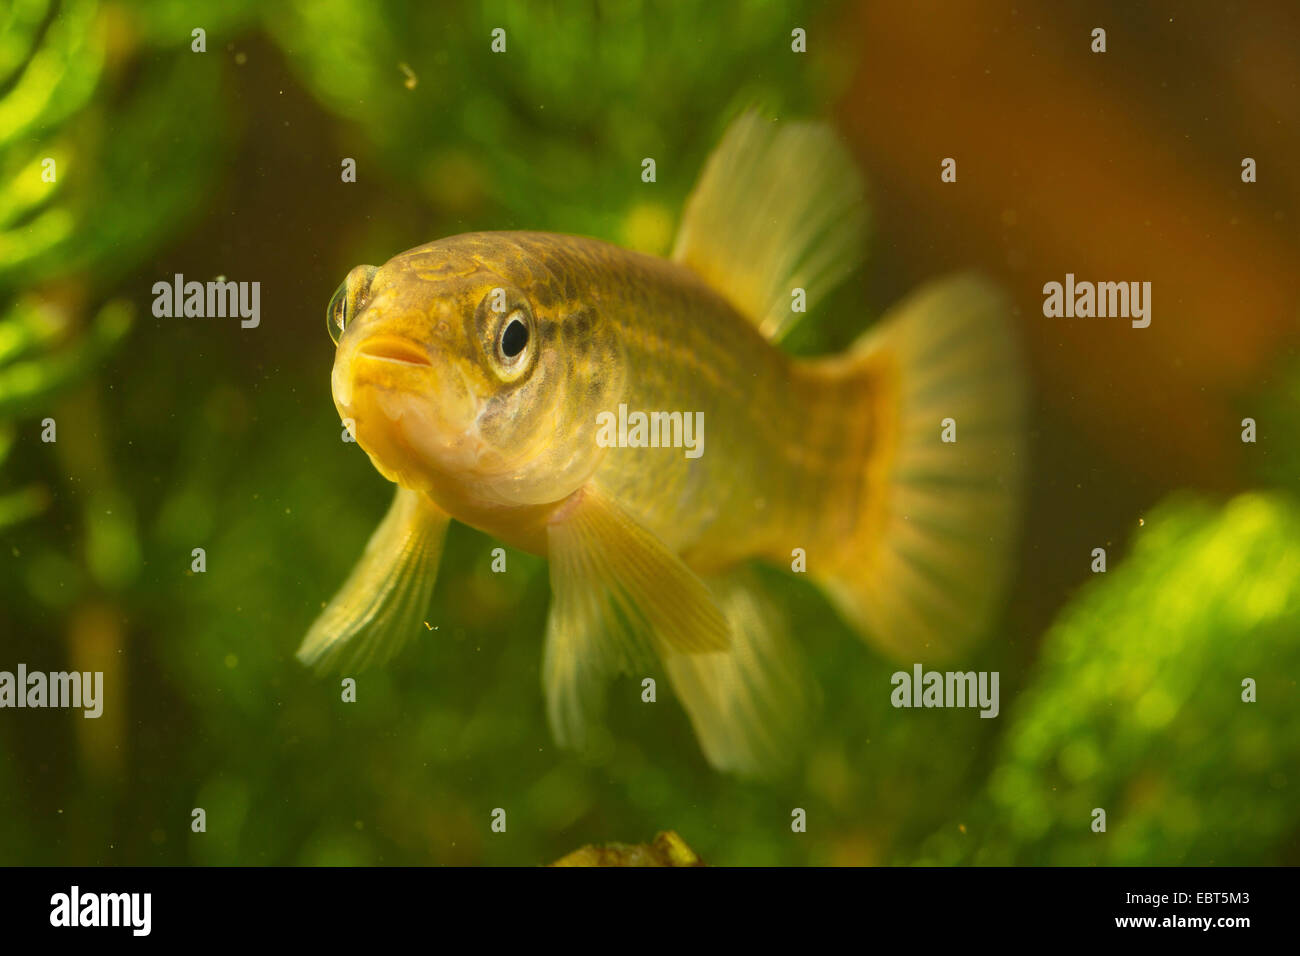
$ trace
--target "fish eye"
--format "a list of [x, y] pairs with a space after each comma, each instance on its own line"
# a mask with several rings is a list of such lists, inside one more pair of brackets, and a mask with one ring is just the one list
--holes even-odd
[[528, 347], [532, 336], [532, 321], [525, 308], [517, 306], [508, 313], [500, 324], [496, 337], [494, 363], [497, 367], [497, 374], [507, 381], [516, 381], [526, 374], [530, 366], [530, 351]]
[[480, 356], [487, 370], [503, 385], [519, 384], [530, 375], [538, 360], [541, 340], [538, 333], [538, 324], [528, 302], [518, 290], [497, 287], [487, 291], [477, 307], [474, 320], [479, 341]]
[[529, 332], [528, 327], [521, 314], [516, 311], [510, 318], [502, 330], [500, 342], [501, 355], [507, 360], [516, 359], [523, 351], [529, 341]]
[[332, 296], [327, 308], [327, 327], [331, 338], [337, 347], [349, 319], [348, 312], [348, 292], [346, 279], [338, 288]]

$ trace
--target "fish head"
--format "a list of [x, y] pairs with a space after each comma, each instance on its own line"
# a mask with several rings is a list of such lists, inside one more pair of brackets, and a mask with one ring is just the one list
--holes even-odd
[[595, 470], [604, 451], [595, 440], [597, 412], [621, 392], [623, 360], [615, 326], [570, 294], [573, 283], [555, 281], [554, 266], [492, 234], [477, 234], [428, 244], [397, 256], [381, 267], [357, 266], [332, 298], [327, 317], [338, 346], [332, 373], [332, 392], [339, 413], [381, 474], [403, 486], [425, 491], [455, 514], [457, 502], [492, 508], [541, 505], [561, 501], [583, 485]]

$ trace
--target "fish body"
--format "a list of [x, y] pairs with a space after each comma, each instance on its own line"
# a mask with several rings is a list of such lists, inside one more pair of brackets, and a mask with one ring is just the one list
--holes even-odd
[[[594, 480], [699, 572], [720, 570], [751, 556], [783, 560], [792, 540], [826, 554], [863, 513], [851, 503], [842, 517], [830, 506], [846, 476], [856, 480], [876, 429], [854, 426], [836, 404], [833, 364], [795, 361], [762, 336], [754, 325], [687, 267], [594, 239], [546, 233], [500, 232], [467, 234], [427, 244], [394, 257], [377, 275], [365, 327], [354, 332], [336, 360], [339, 415], [357, 422], [358, 437], [386, 474], [433, 497], [455, 518], [525, 551], [546, 555], [546, 521], [581, 485]], [[384, 295], [389, 287], [420, 289], [444, 305], [474, 301], [505, 285], [507, 274], [530, 302], [543, 346], [553, 342], [565, 362], [566, 408], [551, 415], [556, 427], [568, 430], [562, 443], [588, 450], [568, 466], [543, 453], [547, 475], [544, 488], [511, 457], [500, 472], [467, 457], [442, 467], [407, 467], [401, 451], [389, 451], [384, 442], [391, 437], [415, 446], [423, 436], [392, 434], [384, 400], [352, 402], [359, 388], [400, 389], [408, 369], [393, 370], [385, 355], [379, 369], [358, 371], [357, 362], [373, 361], [364, 350], [376, 339], [428, 339], [408, 318], [430, 308], [425, 299], [409, 305]], [[693, 460], [675, 448], [640, 449], [597, 447], [598, 416], [620, 404], [635, 411], [671, 411], [701, 415], [707, 429], [705, 452]], [[457, 274], [442, 289], [432, 277], [451, 266]], [[485, 460], [495, 454], [489, 446], [474, 450]], [[559, 445], [562, 439], [546, 431], [544, 441]]]
[[553, 597], [543, 668], [551, 726], [562, 743], [583, 746], [609, 676], [663, 664], [713, 764], [754, 773], [787, 761], [816, 698], [782, 616], [746, 571], [754, 559], [807, 572], [865, 638], [898, 655], [934, 656], [959, 648], [979, 633], [1002, 586], [1021, 469], [1019, 368], [1001, 297], [985, 280], [963, 275], [920, 290], [840, 356], [796, 360], [775, 343], [799, 316], [792, 301], [816, 302], [852, 268], [862, 243], [866, 207], [851, 163], [828, 130], [810, 123], [775, 127], [748, 113], [735, 123], [702, 174], [670, 259], [636, 253], [596, 239], [538, 232], [473, 233], [445, 238], [351, 272], [329, 307], [338, 346], [331, 380], [336, 407], [380, 472], [400, 487], [393, 505], [349, 580], [310, 631], [298, 656], [321, 668], [353, 668], [393, 655], [423, 619], [447, 522], [453, 518], [549, 560]]

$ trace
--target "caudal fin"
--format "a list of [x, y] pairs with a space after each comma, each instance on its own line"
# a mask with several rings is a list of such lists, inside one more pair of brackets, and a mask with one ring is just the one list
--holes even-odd
[[864, 390], [864, 401], [880, 402], [873, 417], [881, 434], [866, 463], [861, 501], [869, 512], [820, 582], [844, 615], [870, 640], [898, 657], [940, 657], [952, 654], [982, 634], [1005, 586], [1018, 521], [1025, 457], [1023, 447], [1023, 386], [1019, 352], [1009, 324], [1009, 304], [992, 283], [975, 275], [965, 274], [933, 282], [911, 295], [854, 346], [857, 367], [889, 382], [889, 387]]

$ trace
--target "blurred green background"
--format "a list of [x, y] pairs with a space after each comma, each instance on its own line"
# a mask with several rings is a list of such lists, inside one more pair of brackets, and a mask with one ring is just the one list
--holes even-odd
[[[356, 704], [300, 667], [291, 655], [386, 509], [391, 491], [355, 445], [345, 444], [330, 397], [325, 304], [346, 271], [441, 236], [477, 229], [528, 228], [591, 234], [656, 253], [668, 248], [682, 200], [729, 117], [751, 102], [778, 116], [832, 116], [861, 157], [878, 211], [869, 265], [790, 344], [804, 353], [839, 348], [919, 277], [978, 262], [1011, 286], [1061, 278], [1027, 252], [989, 263], [990, 236], [1020, 221], [967, 205], [937, 212], [938, 159], [883, 182], [872, 169], [902, 155], [924, 118], [889, 121], [871, 83], [905, 92], [911, 78], [881, 71], [872, 44], [909, 48], [910, 35], [867, 27], [882, 5], [853, 3], [419, 2], [344, 0], [11, 0], [0, 13], [0, 670], [103, 670], [108, 694], [100, 720], [72, 711], [0, 710], [0, 864], [538, 864], [591, 843], [644, 841], [673, 828], [706, 862], [722, 864], [1030, 863], [1300, 863], [1300, 381], [1295, 311], [1267, 311], [1268, 354], [1215, 393], [1226, 417], [1259, 419], [1258, 444], [1207, 443], [1201, 472], [1153, 467], [1142, 432], [1205, 428], [1205, 420], [1144, 419], [1103, 451], [1091, 435], [1119, 430], [1111, 407], [1081, 401], [1043, 356], [1063, 351], [1033, 297], [1020, 299], [1038, 395], [1023, 560], [1003, 618], [961, 668], [1001, 671], [1001, 717], [982, 721], [973, 710], [893, 710], [888, 676], [900, 667], [861, 644], [805, 583], [764, 570], [823, 686], [826, 706], [796, 772], [773, 782], [742, 781], [710, 770], [667, 688], [652, 709], [631, 677], [614, 685], [607, 731], [590, 756], [557, 752], [545, 727], [539, 672], [548, 585], [543, 561], [511, 551], [508, 575], [490, 573], [490, 539], [453, 525], [428, 620], [438, 627], [386, 668], [362, 675]], [[986, 36], [938, 17], [914, 54], [918, 72], [953, 63], [1014, 76], [1037, 65], [988, 45], [1008, 24], [1068, 36], [1089, 23], [1074, 5], [988, 5]], [[261, 282], [261, 323], [153, 317], [151, 286], [174, 275]], [[1096, 91], [1097, 103], [1130, 103], [1167, 82], [1169, 62], [1154, 56]], [[1168, 44], [1158, 18], [1115, 4], [1092, 5], [1127, 46]], [[1123, 324], [1091, 327], [1100, 349], [1064, 359], [1081, 381], [1105, 374], [1108, 352], [1136, 340]], [[1251, 215], [1283, 229], [1293, 251], [1298, 191], [1282, 183]], [[1222, 51], [1178, 63], [1184, 77], [1231, 60], [1231, 32]], [[1251, 321], [1227, 318], [1199, 334], [1229, 344]], [[1161, 288], [1156, 322], [1178, 330], [1174, 290]], [[1100, 162], [1067, 146], [1065, 173]], [[1092, 547], [1108, 549], [1107, 573], [1089, 573]], [[643, 156], [657, 157], [658, 183], [640, 182]], [[793, 28], [807, 29], [809, 53], [790, 51]], [[1107, 809], [1108, 832], [1091, 833], [1092, 808]], [[793, 808], [807, 810], [808, 832], [790, 832]], [[192, 548], [206, 549], [206, 573], [190, 573]], [[207, 811], [207, 832], [190, 832], [193, 807]], [[357, 183], [340, 181], [343, 158], [356, 159]], [[1240, 701], [1246, 677], [1258, 682], [1258, 703]], [[490, 52], [495, 27], [506, 29], [507, 52]], [[509, 814], [504, 835], [489, 828], [496, 807]], [[57, 442], [41, 442], [45, 419], [57, 422]], [[206, 52], [191, 50], [193, 29], [205, 29]], [[1232, 95], [1207, 110], [1236, 116]], [[1176, 347], [1155, 364], [1184, 368]], [[1294, 37], [1293, 18], [1264, 25]], [[1142, 278], [1141, 263], [1110, 278]]]

